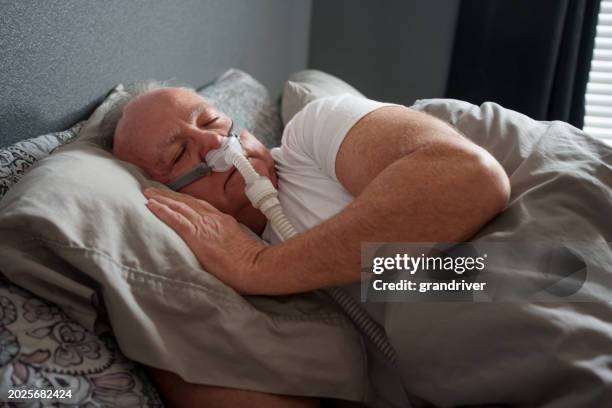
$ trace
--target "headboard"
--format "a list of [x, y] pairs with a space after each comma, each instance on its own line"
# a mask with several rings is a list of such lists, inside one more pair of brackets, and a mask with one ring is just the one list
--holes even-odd
[[103, 2], [74, 0], [55, 0], [42, 2], [0, 2], [0, 147], [33, 136], [66, 128], [88, 115], [110, 89], [120, 82], [126, 83], [141, 79], [172, 80], [182, 84], [198, 87], [212, 80], [228, 68], [233, 67], [247, 71], [276, 94], [289, 73], [306, 67], [307, 61], [311, 0], [169, 0], [108, 0]]

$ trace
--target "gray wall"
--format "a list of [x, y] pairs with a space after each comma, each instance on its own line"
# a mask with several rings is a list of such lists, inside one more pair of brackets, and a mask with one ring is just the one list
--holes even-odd
[[275, 92], [280, 90], [282, 83], [291, 72], [306, 67], [311, 4], [309, 0], [172, 0], [90, 1], [72, 0], [50, 1], [0, 1], [0, 146], [31, 136], [64, 128], [83, 118], [115, 84], [140, 79], [175, 79], [181, 83], [199, 86], [209, 81], [230, 66], [246, 70]]
[[312, 14], [309, 66], [339, 76], [356, 87], [370, 98], [411, 105], [415, 99], [444, 96], [454, 40], [454, 33], [459, 4], [459, 0], [314, 0]]

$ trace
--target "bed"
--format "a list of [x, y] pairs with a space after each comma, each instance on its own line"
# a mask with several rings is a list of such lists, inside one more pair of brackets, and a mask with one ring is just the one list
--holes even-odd
[[[96, 280], [68, 273], [19, 275], [31, 260], [61, 259], [63, 271], [83, 264], [58, 240], [44, 244], [30, 239], [24, 251], [19, 210], [31, 204], [15, 193], [26, 187], [22, 175], [49, 177], [35, 165], [53, 152], [71, 157], [71, 142], [81, 136], [85, 120], [117, 84], [150, 77], [158, 79], [173, 78], [203, 91], [232, 110], [231, 102], [250, 94], [261, 99], [261, 87], [242, 71], [223, 72], [232, 65], [249, 72], [269, 89], [266, 112], [250, 122], [247, 114], [243, 120], [246, 127], [267, 123], [256, 132], [265, 136], [268, 147], [279, 143], [281, 107], [285, 122], [308, 101], [331, 93], [346, 92], [347, 88], [331, 88], [302, 75], [293, 78], [291, 93], [302, 97], [288, 101], [286, 91], [280, 108], [275, 98], [289, 73], [304, 68], [309, 3], [280, 1], [183, 3], [183, 8], [162, 4], [116, 2], [104, 7], [73, 2], [49, 3], [36, 7], [16, 4], [2, 5], [0, 36], [5, 57], [2, 61], [4, 106], [0, 112], [0, 193], [6, 197], [1, 203], [0, 256], [12, 264], [0, 264], [0, 270], [12, 278], [0, 280], [0, 393], [18, 384], [74, 390], [73, 404], [93, 406], [161, 406], [161, 400], [140, 366], [124, 356], [115, 337], [90, 314], [78, 315], [83, 300], [97, 305], [96, 313], [120, 316], [123, 309], [96, 297], [96, 289], [123, 290], [107, 278]], [[538, 122], [490, 102], [479, 106], [455, 100], [421, 100], [411, 106], [451, 124], [498, 159], [511, 179], [513, 192], [508, 209], [476, 235], [474, 242], [561, 241], [599, 266], [601, 291], [581, 302], [504, 302], [482, 305], [459, 303], [390, 303], [385, 318], [380, 320], [397, 352], [403, 386], [414, 406], [544, 405], [550, 407], [603, 406], [611, 400], [612, 318], [609, 304], [612, 227], [609, 216], [612, 197], [612, 155], [610, 148], [562, 122]], [[287, 340], [278, 347], [288, 353], [301, 349], [321, 353], [324, 359], [342, 352], [341, 364], [313, 368], [308, 361], [285, 365], [290, 377], [254, 358], [249, 364], [236, 363], [236, 387], [267, 390], [253, 380], [264, 372], [281, 387], [271, 391], [302, 395], [331, 396], [378, 406], [393, 406], [371, 390], [364, 345], [346, 318], [319, 303], [321, 299], [314, 295], [300, 299], [253, 299], [229, 302], [227, 307], [241, 327], [227, 330], [253, 330], [245, 316], [254, 318], [271, 338], [279, 333]], [[226, 344], [220, 335], [215, 344], [223, 350], [218, 359], [232, 360], [231, 351], [248, 348], [243, 344]], [[143, 323], [126, 314], [114, 331], [123, 335]], [[314, 321], [325, 324], [320, 338], [340, 338], [330, 347], [312, 337]], [[39, 216], [22, 229], [43, 230], [47, 216]], [[218, 378], [192, 365], [190, 375], [209, 375], [204, 382], [214, 384]], [[105, 166], [108, 157], [91, 149], [91, 161]], [[58, 202], [63, 198], [49, 190], [39, 201]], [[204, 286], [217, 284], [212, 278], [192, 277]], [[172, 307], [193, 307], [187, 300], [178, 298]], [[291, 377], [299, 378], [311, 366], [308, 381], [290, 381]], [[64, 166], [65, 180], [80, 180]], [[220, 302], [232, 295], [222, 290], [215, 295]], [[139, 352], [125, 343], [120, 347], [135, 356]], [[194, 262], [186, 251], [181, 252], [186, 265]], [[142, 353], [152, 350], [152, 342], [143, 344]], [[64, 209], [62, 219], [70, 221], [72, 213]], [[176, 327], [177, 333], [188, 338], [189, 332]], [[518, 267], [499, 273], [521, 272]], [[31, 291], [50, 295], [42, 298]]]

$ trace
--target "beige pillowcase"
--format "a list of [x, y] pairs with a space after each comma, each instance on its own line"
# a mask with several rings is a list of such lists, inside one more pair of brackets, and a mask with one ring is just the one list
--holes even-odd
[[290, 76], [284, 87], [281, 105], [281, 110], [283, 125], [286, 125], [296, 113], [309, 103], [319, 98], [347, 93], [360, 97], [366, 97], [356, 89], [344, 81], [334, 76], [318, 70], [303, 70], [295, 73]]
[[365, 400], [368, 387], [365, 361], [360, 337], [345, 316], [322, 294], [313, 293], [283, 298], [254, 297], [244, 298], [203, 270], [189, 248], [175, 232], [156, 218], [145, 206], [144, 187], [161, 185], [148, 179], [137, 167], [118, 160], [96, 145], [98, 126], [113, 98], [100, 107], [83, 127], [81, 138], [40, 161], [0, 200], [0, 271], [15, 283], [57, 304], [91, 331], [97, 326], [96, 299], [102, 299], [122, 352], [134, 360], [175, 372], [190, 382], [287, 394]]

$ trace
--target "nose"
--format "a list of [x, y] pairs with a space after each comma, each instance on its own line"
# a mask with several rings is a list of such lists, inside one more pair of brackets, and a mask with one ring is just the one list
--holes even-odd
[[204, 161], [206, 155], [209, 151], [220, 148], [223, 140], [223, 136], [214, 131], [202, 129], [195, 127], [190, 129], [189, 137], [193, 140], [197, 147], [198, 153], [200, 160]]

